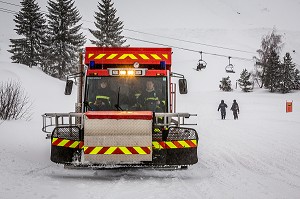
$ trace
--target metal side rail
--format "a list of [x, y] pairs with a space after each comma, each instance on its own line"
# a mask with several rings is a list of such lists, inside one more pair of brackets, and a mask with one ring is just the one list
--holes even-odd
[[82, 113], [78, 113], [72, 112], [70, 113], [44, 113], [46, 114], [42, 115], [43, 119], [43, 126], [42, 131], [46, 133], [46, 139], [50, 139], [51, 138], [51, 134], [54, 128], [59, 127], [78, 126], [81, 128], [82, 120]]
[[186, 118], [190, 118], [192, 116], [197, 116], [197, 114], [181, 113], [154, 113], [155, 121], [154, 119], [155, 125], [156, 126], [174, 126], [179, 127], [182, 125], [198, 125], [195, 123], [186, 123], [185, 120]]
[[[83, 113], [78, 113], [73, 112], [69, 113], [46, 113], [42, 115], [43, 119], [43, 126], [42, 131], [46, 133], [46, 137], [47, 139], [51, 138], [51, 134], [54, 128], [59, 127], [61, 127], [78, 126], [81, 130], [82, 126], [82, 119]], [[190, 118], [192, 116], [197, 116], [197, 114], [181, 113], [154, 113], [154, 125], [157, 126], [174, 126], [179, 127], [182, 125], [198, 125], [196, 124], [192, 124], [184, 122], [186, 118]]]

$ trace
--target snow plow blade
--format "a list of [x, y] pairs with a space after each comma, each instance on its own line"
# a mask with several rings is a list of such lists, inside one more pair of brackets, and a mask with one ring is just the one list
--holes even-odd
[[[91, 163], [81, 162], [81, 157], [85, 156], [82, 135], [78, 127], [56, 127], [52, 134], [51, 157], [51, 161], [62, 164], [73, 164], [80, 168], [81, 164], [87, 167], [109, 168], [121, 166], [126, 167], [158, 167], [160, 168], [168, 166], [173, 166], [192, 165], [198, 162], [197, 152], [198, 138], [197, 132], [194, 129], [188, 128], [173, 127], [169, 128], [167, 132], [160, 133], [152, 133], [152, 161], [147, 161], [133, 162], [130, 164], [119, 164], [115, 163], [107, 164]], [[162, 138], [164, 133], [168, 134], [166, 138]]]
[[[155, 118], [161, 118], [162, 114], [156, 116], [151, 112], [141, 112], [137, 113], [131, 112], [126, 113], [122, 112], [112, 112], [103, 114], [94, 112], [94, 113], [81, 116], [86, 117], [84, 120], [85, 128], [81, 128], [77, 125], [71, 125], [61, 124], [56, 126], [49, 137], [51, 137], [51, 161], [61, 164], [72, 165], [77, 168], [83, 167], [88, 168], [142, 167], [164, 168], [175, 167], [184, 167], [198, 163], [197, 151], [198, 143], [198, 134], [195, 129], [182, 127], [178, 123], [174, 126], [167, 127], [164, 122], [158, 123]], [[164, 120], [166, 121], [174, 114], [169, 114], [165, 113]], [[55, 114], [53, 118], [61, 118], [64, 116]], [[179, 117], [185, 117], [187, 114], [183, 114]], [[74, 114], [75, 118], [79, 114]], [[73, 114], [69, 114], [68, 117], [72, 116]]]

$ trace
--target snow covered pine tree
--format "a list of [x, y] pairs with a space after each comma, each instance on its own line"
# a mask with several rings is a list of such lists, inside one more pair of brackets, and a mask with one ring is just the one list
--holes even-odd
[[241, 89], [245, 92], [249, 92], [253, 89], [252, 84], [249, 80], [251, 75], [247, 70], [248, 69], [244, 69], [240, 75], [240, 79], [238, 79], [238, 82]]
[[[100, 2], [98, 6], [99, 12], [94, 13], [96, 14], [95, 18], [96, 20], [95, 25], [97, 29], [98, 30], [93, 30], [89, 29], [89, 30], [97, 40], [90, 40], [92, 43], [99, 47], [122, 47], [122, 46], [126, 41], [123, 36], [121, 36], [122, 31], [123, 27], [123, 22], [119, 21], [119, 17], [116, 17], [116, 10], [113, 6], [114, 4], [110, 1], [112, 0], [102, 0], [102, 4]], [[123, 47], [127, 47], [129, 46], [125, 46]]]
[[279, 91], [282, 93], [287, 93], [294, 89], [295, 80], [296, 76], [295, 65], [292, 61], [292, 59], [289, 53], [285, 53], [287, 54], [283, 57], [284, 61], [281, 68], [281, 73], [280, 80]]
[[269, 77], [265, 77], [270, 74], [268, 74], [269, 67], [273, 67], [268, 63], [272, 51], [278, 54], [280, 53], [283, 45], [282, 40], [282, 35], [280, 35], [276, 33], [276, 29], [273, 29], [271, 33], [272, 34], [266, 35], [266, 36], [262, 38], [261, 45], [261, 49], [257, 50], [258, 54], [259, 54], [259, 58], [257, 58], [258, 62], [260, 63], [259, 66], [263, 72], [259, 73], [259, 77], [262, 83], [260, 86], [262, 88], [264, 85], [266, 88], [270, 86], [269, 85], [265, 85], [265, 81], [269, 81]]
[[21, 36], [21, 38], [15, 39], [10, 39], [11, 45], [8, 46], [11, 48], [8, 52], [12, 53], [11, 60], [12, 58], [13, 63], [18, 63], [26, 65], [30, 67], [35, 66], [39, 64], [41, 60], [40, 56], [42, 51], [41, 46], [42, 41], [45, 36], [45, 30], [46, 24], [45, 26], [46, 21], [43, 14], [41, 13], [40, 8], [37, 3], [33, 0], [22, 0], [21, 3], [22, 7], [20, 11], [16, 14], [14, 19], [16, 26], [15, 30], [17, 34]]
[[227, 77], [223, 77], [221, 81], [220, 82], [221, 84], [219, 86], [220, 90], [225, 91], [232, 91], [231, 85], [231, 81], [229, 76]]
[[270, 92], [274, 92], [278, 90], [280, 83], [280, 75], [281, 77], [280, 69], [282, 65], [281, 65], [280, 61], [279, 56], [275, 50], [272, 50], [270, 56], [267, 61], [266, 64], [267, 66], [265, 70], [264, 83], [265, 88], [266, 88], [270, 90]]
[[76, 72], [79, 54], [82, 50], [82, 48], [85, 42], [85, 37], [82, 33], [78, 33], [81, 28], [81, 24], [78, 25], [78, 23], [81, 19], [79, 12], [74, 5], [74, 0], [49, 0], [48, 3], [49, 4], [48, 9], [49, 14], [47, 15], [48, 19], [48, 28], [47, 32], [48, 48], [46, 49], [48, 58], [47, 56], [46, 62], [47, 66], [47, 73], [54, 77], [61, 79], [65, 79], [65, 75]]

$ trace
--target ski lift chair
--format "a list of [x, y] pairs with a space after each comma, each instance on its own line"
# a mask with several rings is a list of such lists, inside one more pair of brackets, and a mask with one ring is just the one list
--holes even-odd
[[234, 67], [230, 62], [231, 57], [227, 57], [229, 58], [229, 64], [225, 67], [225, 71], [228, 73], [235, 73], [234, 68]]
[[201, 57], [199, 61], [198, 62], [196, 70], [198, 71], [202, 69], [205, 69], [207, 64], [202, 58], [202, 50], [200, 53]]

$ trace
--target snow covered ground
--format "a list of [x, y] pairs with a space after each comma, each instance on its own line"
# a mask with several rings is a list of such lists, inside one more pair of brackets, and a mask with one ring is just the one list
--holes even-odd
[[[166, 171], [145, 169], [107, 170], [102, 171], [82, 170], [66, 170], [60, 165], [50, 162], [50, 143], [42, 132], [42, 114], [46, 112], [67, 112], [74, 111], [76, 92], [69, 96], [63, 95], [65, 83], [44, 74], [36, 68], [31, 69], [25, 66], [11, 63], [6, 52], [11, 37], [13, 24], [8, 23], [0, 31], [0, 81], [14, 79], [20, 82], [33, 103], [32, 110], [33, 115], [31, 121], [0, 121], [0, 199], [19, 198], [138, 198], [264, 198], [284, 198], [295, 199], [300, 198], [300, 91], [287, 94], [270, 93], [266, 90], [257, 88], [251, 93], [244, 93], [238, 88], [230, 92], [221, 92], [218, 88], [220, 78], [228, 76], [224, 69], [228, 62], [227, 58], [209, 55], [202, 55], [209, 65], [205, 70], [197, 72], [193, 69], [200, 57], [198, 53], [173, 48], [173, 63], [174, 71], [185, 75], [188, 81], [189, 91], [188, 95], [178, 95], [177, 111], [195, 113], [199, 115], [190, 121], [199, 123], [195, 127], [199, 133], [198, 163], [187, 170]], [[237, 0], [219, 1], [215, 0], [196, 5], [207, 15], [215, 18], [208, 18], [201, 26], [201, 20], [192, 27], [162, 27], [156, 28], [150, 27], [139, 30], [153, 34], [247, 51], [252, 53], [228, 50], [143, 34], [123, 31], [128, 36], [190, 49], [251, 59], [260, 45], [261, 36], [269, 33], [274, 24], [278, 28], [278, 32], [284, 35], [285, 48], [283, 52], [295, 50], [291, 55], [300, 68], [300, 28], [293, 24], [289, 25], [283, 19], [290, 19], [293, 23], [299, 16], [300, 1], [295, 0], [285, 1], [263, 1], [255, 0], [242, 4]], [[217, 107], [222, 98], [230, 107], [234, 98], [240, 105], [241, 112], [239, 120], [234, 120], [231, 112], [227, 109], [227, 120], [221, 120]], [[231, 61], [235, 65], [236, 74], [228, 74], [234, 84], [243, 68], [252, 69], [253, 61], [234, 59]], [[115, 1], [122, 18], [126, 24], [132, 25], [135, 18], [131, 15], [126, 18], [125, 13], [129, 11], [129, 6], [124, 5], [124, 1]], [[293, 101], [293, 113], [284, 112], [287, 99]], [[128, 40], [132, 46], [158, 46], [155, 45]], [[169, 12], [171, 23], [178, 15], [174, 6]], [[12, 18], [9, 14], [0, 13], [1, 23]], [[276, 15], [281, 8], [286, 8], [281, 16]], [[258, 17], [264, 16], [262, 20], [258, 20], [251, 11]], [[234, 27], [228, 25], [234, 21]], [[160, 6], [168, 6], [166, 2]], [[208, 26], [216, 22], [214, 27]], [[97, 3], [93, 1], [94, 8]], [[137, 3], [141, 1], [131, 1]]]

